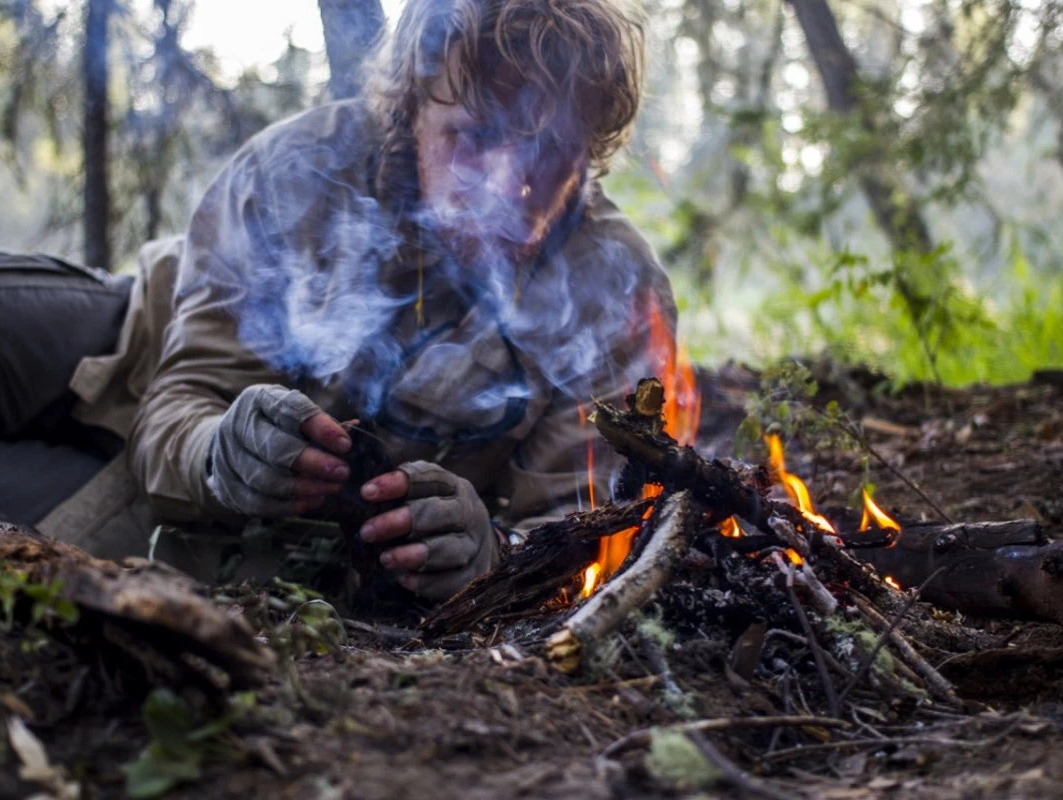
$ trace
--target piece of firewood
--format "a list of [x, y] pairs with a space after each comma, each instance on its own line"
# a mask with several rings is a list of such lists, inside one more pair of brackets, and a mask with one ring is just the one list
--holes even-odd
[[531, 531], [523, 544], [513, 549], [495, 571], [474, 581], [430, 614], [421, 625], [425, 635], [432, 637], [465, 630], [491, 616], [520, 609], [536, 608], [554, 598], [595, 560], [601, 538], [640, 524], [651, 502], [642, 501], [622, 506], [607, 505], [593, 511], [570, 514], [562, 520], [545, 524]]
[[560, 672], [571, 673], [579, 670], [584, 650], [592, 646], [618, 627], [631, 612], [642, 607], [658, 589], [665, 585], [686, 549], [695, 514], [690, 492], [684, 490], [667, 497], [647, 522], [651, 527], [646, 545], [636, 560], [623, 572], [615, 576], [585, 602], [578, 609], [548, 641], [546, 647], [547, 658]]
[[[59, 596], [73, 603], [79, 611], [78, 621], [68, 628], [55, 628], [47, 631], [58, 640], [67, 643], [91, 663], [100, 663], [144, 683], [191, 684], [213, 693], [256, 685], [274, 665], [274, 653], [258, 642], [244, 619], [229, 614], [204, 595], [204, 588], [188, 576], [166, 566], [132, 558], [127, 566], [91, 557], [81, 549], [15, 525], [0, 523], [0, 570], [23, 575], [30, 584], [56, 585]], [[18, 605], [28, 610], [31, 598], [20, 598]]]
[[[937, 570], [943, 571], [927, 584], [922, 593], [922, 599], [939, 606], [975, 616], [1019, 618], [1063, 623], [1063, 543], [1049, 543], [1038, 524], [1031, 520], [905, 526], [893, 545], [887, 547], [861, 548], [855, 551], [857, 556], [871, 564], [882, 574], [891, 576], [904, 588], [920, 585]], [[846, 538], [859, 541], [861, 533]]]

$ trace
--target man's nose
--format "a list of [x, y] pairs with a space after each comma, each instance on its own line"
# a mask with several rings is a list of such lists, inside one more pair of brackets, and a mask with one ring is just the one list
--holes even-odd
[[493, 148], [485, 155], [485, 187], [497, 196], [508, 201], [527, 201], [530, 191], [528, 183], [526, 159], [522, 155], [520, 147], [514, 143]]

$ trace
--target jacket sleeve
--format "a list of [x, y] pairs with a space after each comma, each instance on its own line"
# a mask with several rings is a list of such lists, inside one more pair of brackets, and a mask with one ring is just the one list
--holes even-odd
[[172, 318], [163, 335], [160, 362], [138, 408], [127, 445], [131, 470], [159, 516], [176, 520], [223, 519], [229, 516], [213, 498], [206, 485], [206, 466], [211, 439], [220, 420], [235, 397], [246, 387], [261, 382], [281, 382], [281, 377], [240, 344], [236, 312], [245, 295], [262, 243], [254, 241], [253, 226], [261, 211], [256, 190], [257, 167], [254, 156], [246, 151], [228, 166], [209, 189], [190, 223], [175, 283]]

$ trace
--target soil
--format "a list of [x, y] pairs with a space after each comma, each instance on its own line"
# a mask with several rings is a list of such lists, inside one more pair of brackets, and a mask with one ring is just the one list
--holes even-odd
[[[167, 796], [191, 798], [371, 798], [606, 797], [742, 796], [727, 778], [692, 787], [691, 771], [671, 772], [641, 744], [609, 759], [599, 757], [607, 746], [635, 730], [700, 719], [825, 712], [815, 672], [785, 680], [812, 662], [808, 654], [773, 644], [748, 682], [725, 667], [732, 642], [710, 631], [686, 632], [658, 648], [631, 626], [624, 628], [610, 656], [575, 678], [562, 676], [546, 665], [542, 644], [563, 611], [554, 610], [507, 626], [498, 623], [437, 643], [412, 638], [415, 618], [364, 619], [352, 626], [343, 645], [315, 638], [254, 696], [254, 705], [213, 737], [198, 780], [179, 786]], [[767, 783], [779, 796], [837, 798], [1063, 797], [1063, 630], [1053, 625], [964, 619], [927, 610], [922, 617], [950, 629], [940, 644], [924, 638], [919, 650], [955, 684], [968, 706], [962, 711], [854, 692], [845, 738], [815, 727], [712, 731], [703, 735], [749, 779], [744, 792], [756, 797]], [[1034, 518], [1056, 539], [1063, 531], [1063, 389], [1051, 375], [1022, 386], [947, 391], [916, 387], [894, 395], [870, 372], [836, 370], [821, 377], [820, 400], [835, 399], [865, 426], [870, 443], [897, 471], [869, 463], [878, 501], [886, 510], [906, 520], [935, 519], [937, 512], [899, 477], [918, 483], [938, 508], [959, 521]], [[20, 714], [43, 743], [50, 759], [81, 785], [81, 797], [125, 797], [123, 765], [134, 759], [150, 740], [141, 718], [142, 691], [115, 683], [99, 665], [82, 663], [53, 643], [30, 652], [11, 634], [0, 642], [0, 702], [6, 714]], [[866, 478], [862, 451], [803, 440], [790, 449], [790, 470], [806, 478], [823, 511], [837, 514]], [[736, 368], [705, 377], [706, 402], [700, 449], [726, 456], [746, 390], [756, 385], [756, 376]], [[27, 797], [40, 787], [18, 780], [16, 754], [6, 751], [0, 771], [0, 797]], [[272, 637], [260, 610], [267, 595], [244, 588], [241, 608]], [[967, 645], [956, 646], [955, 631], [970, 631]], [[671, 675], [652, 666], [662, 653]]]

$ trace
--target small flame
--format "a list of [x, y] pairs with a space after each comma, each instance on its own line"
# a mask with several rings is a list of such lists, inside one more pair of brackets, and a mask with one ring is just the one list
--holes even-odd
[[898, 591], [902, 591], [902, 588], [898, 582], [891, 576], [887, 575], [883, 579], [886, 584], [892, 588]]
[[804, 564], [804, 560], [800, 554], [795, 550], [791, 548], [787, 548], [785, 552], [791, 563], [795, 566], [800, 566]]
[[580, 598], [586, 598], [590, 596], [596, 587], [599, 576], [601, 572], [601, 566], [596, 562], [590, 565], [586, 570], [584, 576], [584, 584], [580, 594]]
[[816, 511], [806, 484], [798, 477], [786, 471], [784, 450], [780, 438], [775, 434], [769, 434], [765, 438], [769, 451], [769, 460], [772, 471], [784, 488], [791, 500], [798, 508], [804, 517], [825, 532], [835, 534], [836, 530], [830, 522]]
[[719, 532], [721, 536], [728, 538], [739, 538], [744, 535], [735, 517], [731, 516], [724, 520], [719, 527]]
[[[664, 419], [664, 431], [673, 437], [682, 447], [695, 441], [700, 419], [701, 396], [696, 383], [694, 368], [685, 345], [677, 346], [655, 295], [649, 294], [647, 311], [649, 324], [649, 372], [659, 377], [664, 387], [665, 402], [662, 411]], [[618, 532], [600, 540], [598, 559], [585, 571], [582, 597], [587, 597], [622, 565], [629, 552], [638, 528], [633, 527]], [[588, 479], [592, 509], [594, 508], [593, 481], [593, 446], [588, 440]], [[650, 484], [644, 487], [643, 498], [648, 499], [661, 495], [662, 487]], [[579, 406], [581, 425], [586, 423], [586, 414]]]
[[872, 520], [879, 529], [901, 532], [901, 525], [885, 513], [873, 500], [868, 491], [866, 487], [862, 490], [864, 507], [859, 532], [867, 531], [872, 526]]

